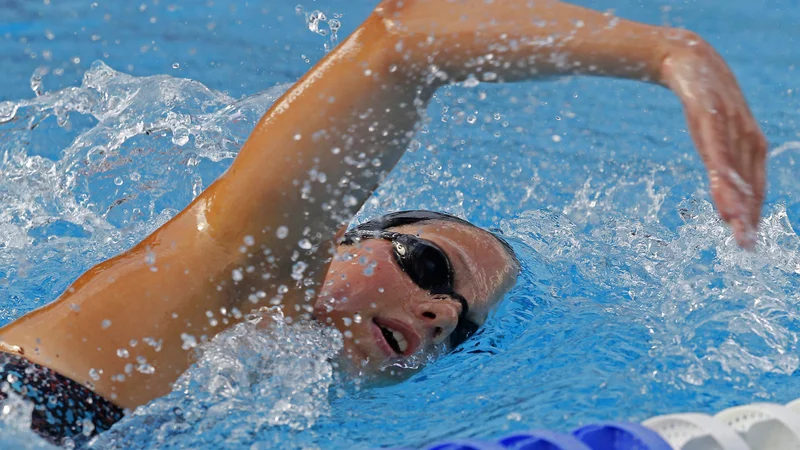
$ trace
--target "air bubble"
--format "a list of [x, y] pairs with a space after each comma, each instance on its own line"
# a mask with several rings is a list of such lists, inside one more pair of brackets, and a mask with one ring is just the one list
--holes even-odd
[[312, 244], [309, 240], [304, 238], [298, 242], [298, 246], [302, 249], [306, 250], [310, 250], [312, 248]]

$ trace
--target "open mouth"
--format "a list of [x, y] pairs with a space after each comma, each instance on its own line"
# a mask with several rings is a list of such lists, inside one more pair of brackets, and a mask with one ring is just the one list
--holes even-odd
[[401, 355], [406, 353], [409, 347], [408, 339], [399, 331], [394, 329], [387, 325], [376, 322], [373, 319], [373, 322], [380, 330], [384, 338], [390, 347], [397, 353]]

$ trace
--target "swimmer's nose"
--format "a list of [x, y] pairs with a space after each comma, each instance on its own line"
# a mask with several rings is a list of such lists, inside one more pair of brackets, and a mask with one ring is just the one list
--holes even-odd
[[453, 302], [446, 298], [431, 297], [419, 303], [416, 308], [416, 313], [417, 317], [423, 324], [425, 337], [432, 340], [435, 344], [442, 341], [453, 332], [457, 325], [459, 312], [458, 307]]

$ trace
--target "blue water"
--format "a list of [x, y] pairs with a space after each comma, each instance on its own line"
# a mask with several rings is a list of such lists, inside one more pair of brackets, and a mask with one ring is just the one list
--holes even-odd
[[[641, 419], [658, 414], [688, 410], [709, 412], [758, 400], [785, 402], [800, 396], [798, 341], [800, 334], [800, 239], [795, 231], [800, 221], [799, 44], [800, 4], [797, 0], [607, 1], [602, 5], [625, 18], [692, 28], [716, 46], [731, 64], [770, 143], [768, 192], [757, 253], [739, 251], [710, 205], [704, 171], [689, 138], [678, 102], [667, 90], [637, 83], [573, 77], [511, 85], [442, 88], [428, 110], [429, 121], [414, 146], [361, 212], [362, 218], [400, 208], [427, 208], [455, 212], [483, 226], [503, 230], [520, 253], [525, 269], [519, 282], [484, 328], [462, 351], [444, 357], [407, 382], [388, 387], [364, 389], [339, 379], [326, 360], [337, 348], [337, 338], [313, 327], [282, 330], [281, 338], [305, 345], [281, 347], [248, 322], [208, 345], [204, 359], [183, 378], [180, 390], [141, 409], [95, 443], [95, 448], [357, 448], [423, 444], [447, 437], [494, 437], [509, 431], [541, 427], [562, 430], [597, 419]], [[228, 166], [255, 122], [277, 96], [323, 55], [332, 38], [310, 32], [294, 1], [117, 2], [0, 0], [0, 56], [4, 81], [0, 83], [0, 116], [15, 118], [0, 125], [0, 324], [49, 302], [87, 268], [128, 248], [175, 214]], [[317, 9], [341, 21], [340, 40], [365, 18], [375, 1], [332, 0], [303, 3], [305, 14]], [[29, 433], [22, 417], [0, 416], [1, 445], [36, 448], [45, 445]], [[236, 389], [236, 379], [258, 379], [250, 390]]]

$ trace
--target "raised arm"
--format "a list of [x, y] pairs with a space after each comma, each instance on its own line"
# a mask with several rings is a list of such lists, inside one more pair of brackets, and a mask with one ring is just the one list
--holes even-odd
[[[386, 0], [353, 34], [309, 71], [265, 114], [227, 172], [182, 212], [127, 253], [98, 265], [79, 278], [57, 301], [0, 330], [0, 339], [25, 351], [26, 356], [80, 382], [92, 383], [100, 394], [130, 408], [167, 392], [171, 383], [188, 366], [186, 337], [211, 336], [258, 304], [281, 299], [290, 314], [313, 300], [327, 268], [328, 249], [336, 232], [359, 209], [386, 172], [392, 168], [404, 152], [424, 108], [437, 86], [473, 75], [486, 81], [512, 81], [553, 74], [578, 73], [632, 78], [658, 83], [673, 89], [683, 101], [693, 136], [710, 172], [713, 195], [724, 219], [732, 223], [740, 244], [751, 247], [762, 198], [765, 143], [730, 72], [716, 53], [698, 37], [688, 32], [633, 23], [593, 11], [550, 0], [487, 2], [483, 0]], [[129, 357], [118, 357], [118, 348], [127, 350]]]

